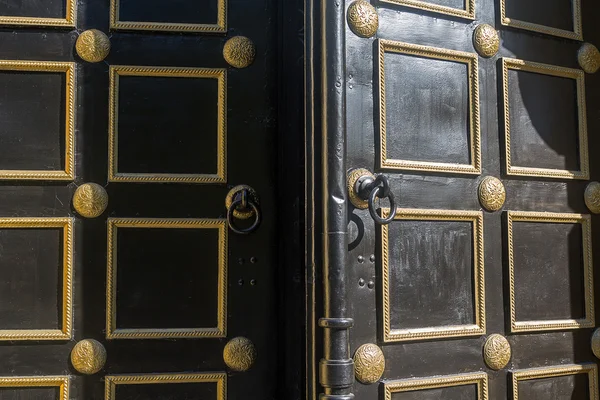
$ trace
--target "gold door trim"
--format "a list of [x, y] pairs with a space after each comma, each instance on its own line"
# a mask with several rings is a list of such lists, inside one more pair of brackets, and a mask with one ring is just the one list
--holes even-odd
[[[388, 40], [378, 39], [379, 52], [378, 73], [379, 117], [380, 142], [379, 159], [379, 167], [384, 169], [405, 170], [452, 173], [481, 174], [481, 146], [479, 94], [478, 59], [477, 54], [411, 44]], [[387, 158], [386, 103], [385, 74], [385, 52], [409, 55], [466, 64], [468, 69], [469, 89], [469, 99], [470, 131], [469, 135], [470, 141], [470, 164], [461, 164], [437, 162], [391, 159]]]
[[68, 376], [22, 376], [20, 377], [0, 377], [0, 388], [26, 388], [49, 387], [59, 387], [59, 400], [69, 400], [70, 380]]
[[74, 153], [75, 143], [75, 92], [76, 88], [75, 79], [75, 63], [69, 62], [33, 61], [0, 60], [0, 71], [50, 72], [61, 72], [65, 73], [66, 79], [66, 86], [65, 107], [66, 111], [65, 120], [65, 169], [60, 171], [26, 170], [0, 170], [0, 180], [38, 180], [69, 181], [74, 179], [74, 171], [75, 157]]
[[519, 370], [512, 372], [513, 400], [519, 400], [519, 383], [523, 381], [572, 375], [583, 374], [588, 374], [590, 400], [599, 400], [599, 394], [597, 376], [597, 368], [596, 364], [590, 363], [585, 363], [581, 364], [575, 364]]
[[175, 373], [159, 374], [137, 375], [114, 375], [106, 376], [105, 381], [105, 400], [119, 400], [116, 395], [116, 385], [122, 385], [159, 384], [205, 383], [216, 383], [217, 387], [216, 400], [227, 400], [227, 375], [223, 372], [209, 372], [207, 373]]
[[[383, 288], [382, 302], [383, 308], [383, 342], [394, 342], [470, 336], [477, 336], [485, 334], [486, 330], [485, 303], [484, 245], [483, 222], [483, 212], [478, 211], [420, 209], [399, 209], [394, 220], [447, 221], [464, 221], [471, 222], [473, 227], [474, 285], [474, 303], [475, 325], [464, 325], [433, 327], [410, 329], [391, 329], [391, 319], [390, 292], [391, 294], [389, 256], [389, 225], [381, 225], [381, 249]], [[382, 209], [382, 218], [387, 218], [390, 212], [389, 208]]]
[[488, 387], [488, 375], [485, 373], [469, 373], [465, 374], [450, 375], [431, 378], [414, 378], [399, 380], [387, 381], [383, 384], [385, 400], [392, 400], [393, 394], [397, 393], [417, 391], [459, 386], [471, 385], [476, 384], [478, 391], [477, 400], [489, 400]]
[[[194, 183], [226, 183], [226, 147], [227, 117], [226, 90], [227, 86], [226, 79], [226, 70], [219, 68], [158, 67], [130, 66], [110, 66], [109, 120], [109, 181], [115, 182]], [[217, 135], [217, 174], [181, 174], [159, 173], [127, 173], [118, 171], [118, 130], [119, 76], [163, 77], [184, 78], [199, 78], [214, 79], [218, 80]]]
[[0, 218], [0, 229], [39, 229], [62, 228], [63, 232], [63, 256], [62, 275], [63, 279], [62, 308], [62, 325], [61, 329], [40, 329], [6, 330], [0, 329], [0, 341], [57, 340], [69, 340], [72, 338], [73, 308], [73, 237], [74, 223], [72, 218], [66, 217], [64, 218]]
[[[592, 262], [591, 219], [589, 215], [564, 213], [548, 213], [516, 211], [507, 211], [509, 272], [511, 332], [527, 332], [593, 328], [595, 324], [594, 293]], [[566, 224], [581, 224], [582, 232], [583, 262], [585, 315], [584, 319], [547, 320], [531, 321], [517, 321], [516, 314], [514, 249], [513, 222], [561, 223]]]
[[135, 30], [158, 31], [180, 32], [191, 33], [227, 33], [227, 0], [216, 0], [217, 4], [217, 21], [213, 24], [178, 23], [172, 22], [156, 22], [134, 21], [124, 21], [120, 20], [119, 10], [120, 0], [111, 0], [110, 4], [111, 8], [110, 13], [110, 29], [121, 30]]
[[[226, 221], [221, 219], [186, 219], [164, 218], [109, 218], [107, 222], [108, 226], [107, 251], [107, 268], [106, 339], [162, 339], [185, 338], [224, 338], [227, 334], [227, 245], [228, 239]], [[219, 235], [219, 257], [217, 326], [208, 328], [195, 328], [119, 329], [116, 325], [117, 277], [117, 228], [130, 228], [177, 229], [218, 229]]]
[[[585, 73], [581, 70], [515, 59], [502, 58], [503, 74], [503, 93], [505, 134], [506, 168], [506, 174], [511, 175], [574, 179], [589, 179], [588, 141], [585, 93]], [[577, 85], [577, 97], [578, 119], [579, 126], [578, 139], [580, 170], [565, 170], [529, 167], [521, 167], [512, 165], [511, 161], [510, 114], [508, 70], [522, 71], [558, 77], [574, 79]]]
[[31, 16], [0, 16], [0, 25], [13, 25], [26, 26], [49, 27], [61, 27], [76, 28], [77, 6], [77, 0], [66, 0], [66, 12], [65, 18], [47, 18]]
[[580, 0], [572, 0], [573, 14], [573, 21], [574, 31], [570, 31], [543, 25], [510, 18], [506, 14], [506, 0], [500, 0], [501, 20], [502, 25], [545, 34], [575, 40], [583, 40], [581, 13], [581, 4]]
[[475, 0], [465, 0], [465, 8], [461, 9], [433, 4], [425, 1], [415, 0], [380, 0], [384, 3], [396, 4], [418, 9], [429, 12], [439, 13], [472, 20], [475, 20]]

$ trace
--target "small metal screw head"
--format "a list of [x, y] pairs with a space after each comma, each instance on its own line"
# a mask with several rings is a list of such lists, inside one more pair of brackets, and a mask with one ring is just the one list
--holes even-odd
[[357, 258], [357, 259], [359, 263], [363, 263], [364, 261], [364, 257], [361, 255], [360, 254]]
[[371, 279], [368, 283], [368, 287], [369, 289], [373, 289], [375, 285], [374, 281], [372, 280]]
[[370, 258], [370, 262], [373, 263], [375, 262], [375, 255], [371, 255]]
[[360, 278], [358, 283], [360, 287], [364, 287], [365, 283], [365, 280], [362, 278]]
[[238, 281], [238, 285], [242, 286], [244, 284], [244, 280], [243, 279], [239, 279]]

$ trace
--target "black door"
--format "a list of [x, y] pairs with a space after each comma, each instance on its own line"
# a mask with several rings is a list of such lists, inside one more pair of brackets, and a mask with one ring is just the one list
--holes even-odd
[[136, 0], [48, 0], [40, 1], [5, 1], [0, 4], [0, 336], [0, 399], [113, 399], [272, 399], [282, 387], [276, 305], [277, 229], [275, 195], [276, 189], [277, 45], [275, 4], [269, 0], [189, 0], [180, 1]]
[[[376, 225], [359, 198], [350, 209], [348, 266], [349, 316], [355, 319], [350, 341], [358, 381], [353, 390], [357, 399], [598, 399], [597, 359], [599, 342], [595, 332], [598, 280], [594, 278], [594, 257], [600, 250], [598, 183], [600, 176], [598, 128], [600, 119], [599, 78], [600, 52], [592, 45], [600, 43], [599, 2], [584, 0], [386, 0], [368, 2], [347, 0], [346, 58], [347, 136], [348, 168], [360, 168], [387, 176], [398, 207], [396, 217], [387, 225]], [[386, 202], [381, 203], [380, 216], [391, 216]], [[359, 173], [350, 174], [350, 190]]]

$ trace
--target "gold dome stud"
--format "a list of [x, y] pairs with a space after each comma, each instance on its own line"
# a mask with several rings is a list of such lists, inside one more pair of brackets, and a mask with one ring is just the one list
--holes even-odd
[[256, 360], [257, 354], [254, 344], [248, 339], [244, 337], [237, 337], [230, 340], [226, 345], [223, 352], [223, 357], [226, 364], [231, 370], [239, 372], [247, 371], [252, 367]]
[[365, 384], [372, 384], [378, 382], [381, 378], [385, 369], [385, 358], [383, 352], [377, 345], [369, 343], [361, 346], [357, 349], [354, 355], [354, 366], [356, 379]]
[[362, 177], [366, 175], [371, 177], [375, 180], [375, 176], [368, 170], [363, 168], [357, 168], [350, 171], [348, 175], [347, 182], [347, 188], [349, 196], [350, 201], [355, 208], [362, 209], [368, 209], [368, 201], [360, 198], [356, 192], [355, 187], [358, 180]]
[[504, 368], [509, 363], [511, 356], [511, 347], [507, 339], [503, 336], [499, 334], [492, 334], [487, 339], [484, 345], [483, 352], [485, 362], [488, 366], [490, 368], [494, 370], [499, 370]]
[[99, 342], [93, 339], [86, 339], [77, 343], [72, 350], [71, 355], [71, 363], [76, 370], [82, 374], [91, 375], [101, 371], [105, 364], [107, 357], [107, 352], [103, 345]]
[[591, 342], [591, 346], [593, 354], [598, 358], [600, 359], [600, 328], [595, 330], [592, 336]]
[[88, 218], [95, 218], [101, 215], [106, 210], [108, 203], [108, 195], [105, 189], [100, 185], [93, 183], [87, 183], [78, 187], [75, 192], [73, 198], [73, 206], [77, 213], [82, 216]]
[[253, 63], [256, 53], [256, 49], [252, 40], [244, 36], [236, 36], [231, 38], [224, 44], [223, 55], [226, 61], [232, 66], [239, 69], [248, 67]]
[[104, 60], [110, 52], [111, 46], [110, 40], [106, 34], [96, 29], [89, 29], [80, 34], [76, 42], [76, 51], [80, 58], [87, 62], [96, 63]]
[[350, 28], [357, 36], [368, 38], [375, 35], [379, 26], [379, 21], [377, 11], [367, 0], [356, 0], [348, 6], [347, 15], [347, 21]]
[[581, 67], [586, 73], [591, 74], [596, 73], [600, 68], [600, 52], [597, 47], [592, 44], [588, 43], [584, 43], [580, 48], [578, 52], [578, 61]]
[[506, 197], [505, 185], [497, 178], [489, 176], [482, 180], [479, 186], [479, 199], [482, 206], [489, 211], [497, 211], [501, 209], [504, 204]]
[[483, 57], [489, 58], [494, 56], [498, 52], [500, 44], [499, 36], [496, 30], [491, 25], [487, 24], [479, 24], [474, 31], [473, 40], [474, 46], [478, 53]]
[[585, 190], [584, 197], [585, 203], [587, 207], [592, 213], [596, 214], [600, 214], [600, 183], [596, 182], [592, 182], [587, 185]]

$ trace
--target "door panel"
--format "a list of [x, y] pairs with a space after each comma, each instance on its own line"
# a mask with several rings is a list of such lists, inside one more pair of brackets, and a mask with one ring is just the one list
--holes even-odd
[[[598, 399], [597, 362], [590, 343], [597, 322], [593, 251], [598, 245], [597, 217], [584, 203], [587, 184], [600, 178], [593, 156], [600, 143], [592, 133], [598, 124], [598, 74], [585, 73], [577, 60], [582, 41], [599, 44], [600, 36], [592, 17], [600, 11], [595, 2], [483, 0], [473, 2], [401, 1], [371, 2], [378, 14], [378, 32], [369, 39], [355, 35], [350, 18], [346, 34], [348, 168], [365, 168], [388, 177], [399, 209], [390, 225], [376, 226], [368, 211], [350, 207], [348, 283], [351, 315], [355, 322], [351, 337], [351, 352], [368, 343], [378, 344], [385, 358], [385, 371], [377, 384], [355, 383], [354, 392], [358, 399], [397, 398], [493, 399], [543, 398]], [[474, 39], [475, 30], [479, 24], [491, 24], [499, 34], [499, 51], [490, 58], [478, 54]], [[388, 216], [387, 203], [381, 203], [379, 213]], [[491, 368], [498, 359], [502, 366]]]

